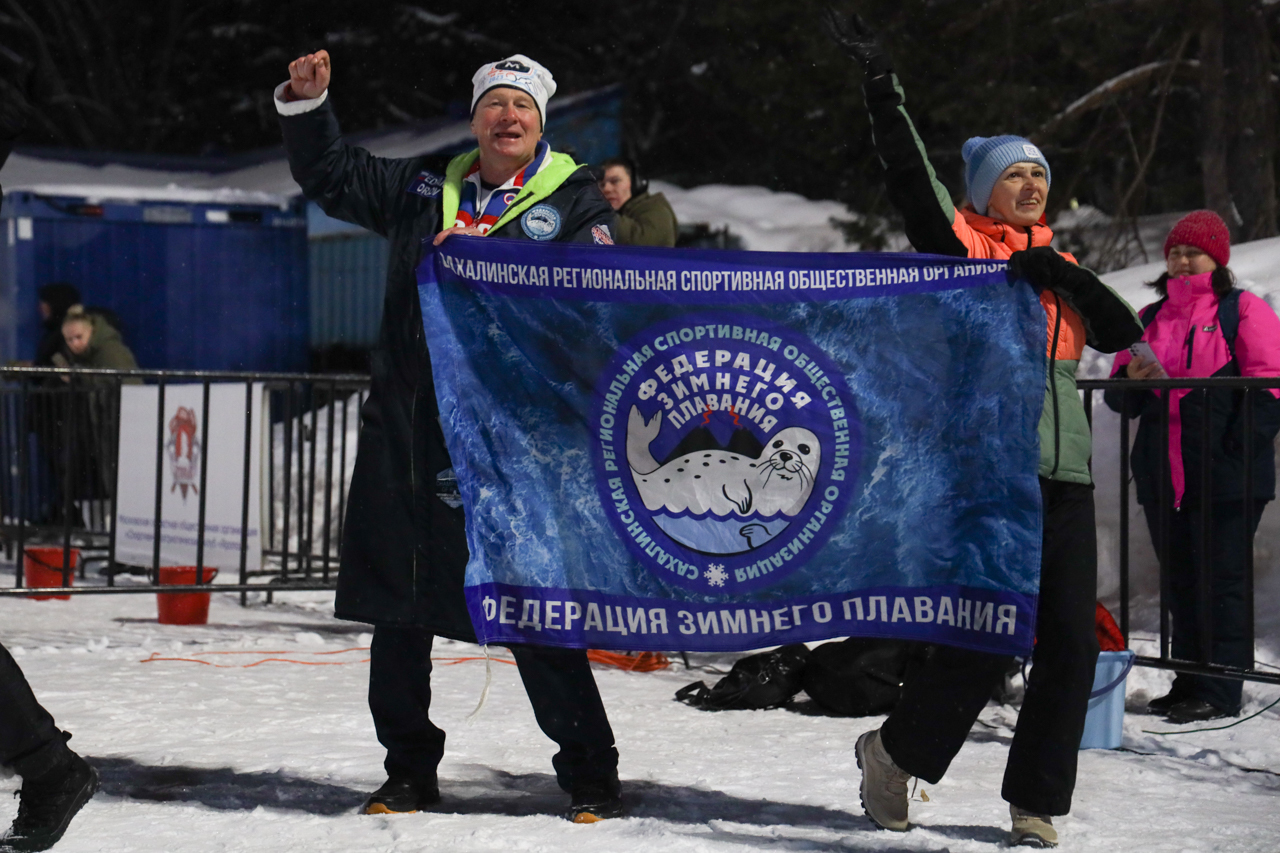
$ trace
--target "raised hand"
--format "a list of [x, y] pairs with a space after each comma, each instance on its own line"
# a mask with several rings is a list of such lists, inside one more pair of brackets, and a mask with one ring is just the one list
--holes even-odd
[[317, 98], [327, 90], [331, 77], [330, 55], [323, 49], [313, 53], [300, 57], [289, 64], [290, 80], [288, 90], [294, 99], [310, 99]]
[[878, 77], [892, 70], [891, 62], [881, 46], [875, 33], [857, 13], [852, 12], [844, 17], [829, 6], [825, 6], [822, 13], [823, 21], [831, 39], [845, 51], [845, 53], [860, 64], [869, 77]]

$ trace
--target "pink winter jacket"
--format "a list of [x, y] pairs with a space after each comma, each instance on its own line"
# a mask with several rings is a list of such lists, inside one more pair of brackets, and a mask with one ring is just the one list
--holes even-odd
[[[1150, 344], [1154, 353], [1170, 378], [1201, 378], [1213, 376], [1231, 361], [1231, 353], [1219, 327], [1217, 312], [1219, 300], [1211, 286], [1211, 272], [1187, 277], [1169, 278], [1167, 282], [1168, 299], [1146, 329], [1142, 339]], [[1239, 298], [1239, 325], [1235, 349], [1240, 375], [1246, 377], [1280, 377], [1280, 319], [1266, 302], [1252, 293], [1241, 291]], [[1189, 393], [1187, 389], [1174, 389], [1169, 394], [1169, 460], [1176, 507], [1180, 506], [1186, 490], [1186, 475], [1183, 456], [1181, 401]], [[1118, 375], [1133, 358], [1127, 349], [1115, 356], [1112, 375]], [[1270, 390], [1272, 396], [1280, 400], [1280, 390]], [[1164, 392], [1157, 390], [1154, 394], [1161, 396]]]

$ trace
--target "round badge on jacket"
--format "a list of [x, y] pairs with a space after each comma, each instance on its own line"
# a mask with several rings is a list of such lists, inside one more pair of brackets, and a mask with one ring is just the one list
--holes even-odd
[[525, 234], [531, 239], [541, 241], [547, 241], [556, 238], [562, 229], [562, 218], [560, 212], [549, 204], [538, 204], [526, 212], [521, 219], [521, 226]]

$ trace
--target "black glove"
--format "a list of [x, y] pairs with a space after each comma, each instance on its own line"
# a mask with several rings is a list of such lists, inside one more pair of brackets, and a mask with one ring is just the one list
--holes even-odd
[[1047, 289], [1054, 289], [1057, 280], [1069, 271], [1063, 268], [1075, 267], [1051, 247], [1043, 246], [1015, 252], [1008, 259], [1007, 275], [1010, 286], [1019, 279], [1027, 281], [1038, 292]]
[[892, 65], [890, 59], [881, 46], [875, 34], [862, 18], [856, 13], [851, 13], [844, 19], [832, 7], [826, 6], [823, 11], [824, 23], [832, 40], [843, 49], [848, 56], [861, 64], [869, 80], [892, 72]]
[[1094, 273], [1067, 260], [1052, 248], [1045, 246], [1012, 253], [1008, 262], [1008, 276], [1010, 284], [1019, 279], [1026, 280], [1038, 292], [1048, 289], [1063, 297], [1085, 324], [1087, 344], [1104, 353], [1116, 352], [1141, 339], [1144, 329], [1127, 304], [1103, 284]]

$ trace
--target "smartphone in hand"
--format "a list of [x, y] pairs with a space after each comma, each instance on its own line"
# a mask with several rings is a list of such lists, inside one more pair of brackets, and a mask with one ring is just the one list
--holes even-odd
[[1167, 374], [1148, 342], [1144, 341], [1139, 341], [1130, 345], [1129, 350], [1132, 356], [1136, 359], [1141, 359], [1148, 364], [1155, 364], [1159, 368], [1158, 373], [1151, 378], [1168, 378]]

